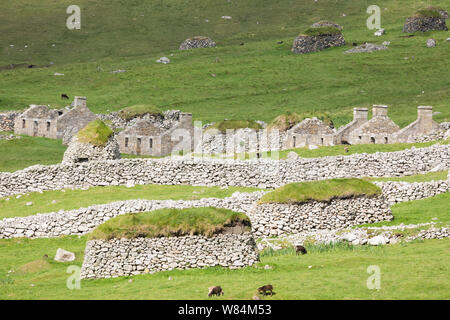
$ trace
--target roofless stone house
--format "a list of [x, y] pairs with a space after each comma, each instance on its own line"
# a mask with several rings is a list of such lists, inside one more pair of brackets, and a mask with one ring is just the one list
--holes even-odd
[[87, 108], [86, 101], [86, 97], [75, 97], [72, 109], [67, 108], [56, 110], [43, 105], [30, 105], [30, 108], [15, 119], [14, 130], [15, 134], [21, 134], [31, 136], [36, 136], [57, 139], [64, 139], [63, 143], [68, 143], [71, 137], [90, 122], [96, 119], [96, 115]]
[[192, 114], [188, 113], [180, 113], [178, 120], [173, 126], [168, 129], [159, 126], [150, 120], [143, 119], [139, 120], [132, 126], [119, 133], [116, 137], [120, 147], [120, 152], [125, 153], [139, 155], [164, 156], [176, 151], [192, 151], [193, 147], [194, 129], [192, 122]]

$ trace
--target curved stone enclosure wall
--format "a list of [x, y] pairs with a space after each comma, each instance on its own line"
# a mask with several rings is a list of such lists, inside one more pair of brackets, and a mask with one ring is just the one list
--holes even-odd
[[252, 265], [259, 260], [255, 241], [251, 232], [240, 234], [224, 234], [216, 235], [210, 238], [199, 236], [123, 239], [101, 240], [94, 240], [88, 241], [85, 251], [85, 256], [81, 272], [81, 278], [87, 279], [104, 278], [142, 274], [168, 270], [198, 268], [220, 266], [234, 269]]
[[12, 173], [0, 173], [0, 197], [42, 190], [55, 190], [73, 187], [78, 188], [89, 186], [124, 185], [131, 182], [135, 184], [167, 184], [172, 185], [185, 184], [194, 185], [239, 186], [269, 188], [277, 187], [292, 182], [326, 179], [342, 177], [365, 177], [402, 176], [427, 172], [439, 165], [450, 168], [450, 145], [436, 145], [426, 148], [414, 148], [397, 152], [366, 154], [356, 154], [348, 156], [340, 156], [316, 158], [301, 158], [290, 160], [278, 160], [258, 159], [245, 161], [233, 160], [222, 160], [202, 158], [127, 159], [111, 161], [96, 161], [78, 164], [61, 164], [49, 166], [35, 166]]
[[[257, 206], [256, 202], [267, 192], [261, 191], [250, 193], [234, 193], [231, 197], [222, 199], [208, 198], [193, 201], [173, 200], [136, 200], [120, 201], [102, 205], [96, 205], [80, 209], [33, 215], [28, 217], [6, 218], [0, 221], [0, 238], [7, 238], [24, 237], [33, 238], [56, 237], [66, 235], [84, 235], [111, 218], [125, 213], [150, 211], [165, 208], [218, 207], [244, 213], [250, 218], [255, 235], [276, 235], [290, 232], [294, 233], [306, 230], [316, 230], [324, 227], [332, 229], [344, 228], [355, 223], [367, 223], [391, 218], [390, 213], [384, 209], [380, 209], [379, 205], [393, 204], [395, 203], [426, 198], [450, 191], [450, 180], [418, 183], [394, 182], [375, 182], [383, 191], [383, 200], [375, 198], [359, 203], [355, 199], [337, 200], [328, 208], [330, 204], [312, 202], [305, 204], [303, 208], [296, 207], [292, 208], [287, 205], [271, 205]], [[352, 206], [350, 210], [342, 210], [346, 206]]]
[[239, 212], [248, 212], [255, 201], [257, 201], [265, 192], [245, 193], [236, 192], [231, 197], [222, 199], [212, 198], [205, 198], [198, 200], [187, 201], [179, 200], [136, 200], [120, 201], [102, 205], [96, 205], [85, 208], [67, 211], [63, 210], [46, 214], [39, 214], [26, 217], [6, 218], [0, 221], [0, 238], [14, 238], [19, 237], [38, 238], [57, 237], [67, 235], [83, 235], [91, 232], [94, 228], [110, 219], [119, 215], [136, 212], [146, 212], [166, 208], [175, 208], [180, 209], [196, 207], [215, 207], [228, 209]]
[[383, 196], [371, 198], [361, 197], [346, 199], [337, 199], [326, 202], [310, 201], [303, 204], [264, 204], [258, 205], [248, 214], [252, 221], [252, 227], [256, 236], [278, 236], [283, 234], [296, 233], [314, 230], [325, 230], [341, 229], [360, 224], [391, 220], [393, 217], [388, 203]]

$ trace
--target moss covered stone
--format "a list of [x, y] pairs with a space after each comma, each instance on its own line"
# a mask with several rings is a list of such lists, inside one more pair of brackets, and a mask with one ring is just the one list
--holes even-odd
[[94, 120], [88, 124], [85, 128], [81, 129], [77, 134], [78, 142], [83, 143], [88, 143], [98, 147], [105, 146], [109, 139], [113, 134], [113, 132], [103, 121], [99, 120]]
[[193, 235], [199, 235], [210, 237], [216, 234], [229, 233], [241, 233], [251, 231], [251, 226], [250, 219], [244, 214], [221, 208], [205, 207], [203, 208], [173, 209], [162, 209], [149, 212], [121, 215], [109, 220], [105, 223], [97, 227], [92, 233], [90, 237], [92, 239], [134, 238], [148, 238], [167, 237]]

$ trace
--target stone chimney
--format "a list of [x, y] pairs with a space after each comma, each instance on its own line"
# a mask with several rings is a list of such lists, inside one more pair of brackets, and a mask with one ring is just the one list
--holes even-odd
[[419, 125], [420, 130], [425, 133], [425, 132], [429, 132], [433, 130], [433, 129], [432, 106], [419, 106], [418, 109], [418, 118], [417, 118]]
[[386, 105], [373, 105], [372, 112], [372, 117], [385, 116], [387, 116], [387, 110], [388, 106]]
[[76, 96], [75, 95], [74, 102], [74, 107], [87, 107], [86, 100], [87, 100], [86, 97]]
[[354, 108], [353, 111], [353, 120], [355, 121], [359, 121], [364, 120], [362, 121], [367, 121], [368, 117], [368, 109], [366, 108]]
[[192, 126], [192, 113], [187, 113], [181, 112], [180, 115], [179, 119], [180, 123], [182, 123], [189, 126]]

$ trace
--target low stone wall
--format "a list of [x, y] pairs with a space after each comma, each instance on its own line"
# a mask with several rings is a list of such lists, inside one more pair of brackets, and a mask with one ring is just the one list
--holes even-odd
[[436, 17], [409, 17], [406, 21], [403, 28], [403, 32], [407, 32], [408, 33], [420, 31], [425, 32], [431, 30], [448, 30], [446, 24], [445, 18], [441, 17], [442, 18]]
[[382, 197], [370, 198], [361, 197], [349, 199], [340, 199], [332, 200], [328, 203], [324, 202], [311, 201], [303, 204], [265, 204], [257, 205], [248, 215], [252, 221], [252, 226], [255, 236], [259, 237], [264, 236], [279, 236], [285, 234], [314, 230], [329, 230], [346, 228], [355, 225], [388, 220], [392, 220], [393, 217], [387, 201]]
[[255, 241], [250, 231], [242, 234], [226, 234], [216, 235], [210, 238], [199, 236], [124, 239], [102, 240], [94, 240], [88, 241], [85, 251], [85, 256], [81, 272], [81, 278], [85, 279], [104, 278], [142, 274], [177, 269], [187, 269], [220, 266], [235, 269], [252, 265], [259, 260]]
[[175, 208], [180, 209], [196, 207], [213, 207], [224, 208], [239, 212], [248, 212], [250, 208], [265, 192], [245, 193], [236, 192], [231, 197], [222, 199], [214, 198], [205, 198], [198, 200], [189, 201], [179, 200], [136, 200], [120, 201], [102, 205], [96, 205], [85, 208], [67, 211], [61, 210], [61, 211], [44, 214], [39, 214], [25, 217], [7, 218], [0, 220], [0, 239], [5, 238], [15, 238], [19, 237], [36, 238], [49, 238], [67, 235], [83, 235], [91, 232], [94, 228], [110, 219], [119, 215], [135, 212], [143, 212], [156, 210], [166, 208]]
[[216, 43], [211, 39], [207, 37], [204, 37], [198, 36], [196, 37], [186, 39], [181, 45], [180, 44], [179, 50], [188, 50], [198, 48], [202, 48], [215, 47]]
[[345, 45], [344, 37], [340, 34], [335, 34], [333, 35], [323, 35], [313, 36], [301, 35], [296, 38], [293, 43], [292, 52], [299, 54], [301, 54], [320, 51], [330, 47], [343, 46]]
[[375, 182], [381, 189], [387, 200], [391, 205], [396, 203], [417, 200], [435, 196], [442, 193], [450, 192], [450, 180], [440, 180], [442, 181], [418, 182], [413, 183], [403, 182], [396, 182], [392, 181], [384, 182]]
[[447, 170], [450, 166], [450, 145], [435, 145], [427, 148], [414, 148], [396, 152], [313, 158], [301, 158], [286, 160], [271, 160], [265, 159], [243, 160], [223, 160], [204, 158], [182, 158], [142, 159], [126, 159], [111, 161], [98, 161], [76, 164], [61, 164], [48, 166], [36, 165], [14, 173], [0, 172], [0, 197], [42, 190], [57, 190], [67, 188], [79, 188], [89, 186], [124, 185], [128, 183], [141, 184], [149, 184], [221, 186], [239, 186], [269, 188], [274, 188], [292, 182], [317, 180], [344, 177], [365, 177], [402, 176], [428, 172], [439, 165], [443, 165]]
[[34, 215], [25, 217], [7, 218], [0, 220], [0, 238], [14, 238], [19, 237], [38, 238], [57, 237], [65, 235], [85, 235], [99, 225], [116, 216], [129, 213], [150, 211], [166, 208], [175, 208], [180, 209], [196, 207], [213, 207], [224, 208], [247, 214], [251, 221], [255, 235], [260, 236], [279, 235], [291, 232], [296, 233], [306, 230], [333, 229], [338, 229], [358, 224], [391, 219], [391, 215], [388, 204], [421, 199], [430, 197], [450, 191], [450, 180], [418, 183], [396, 182], [375, 182], [383, 191], [383, 198], [334, 200], [330, 203], [312, 202], [299, 206], [276, 204], [258, 206], [257, 202], [266, 192], [243, 193], [237, 192], [230, 197], [221, 199], [215, 198], [205, 198], [198, 200], [136, 200], [120, 201], [102, 205], [96, 205], [85, 208]]

